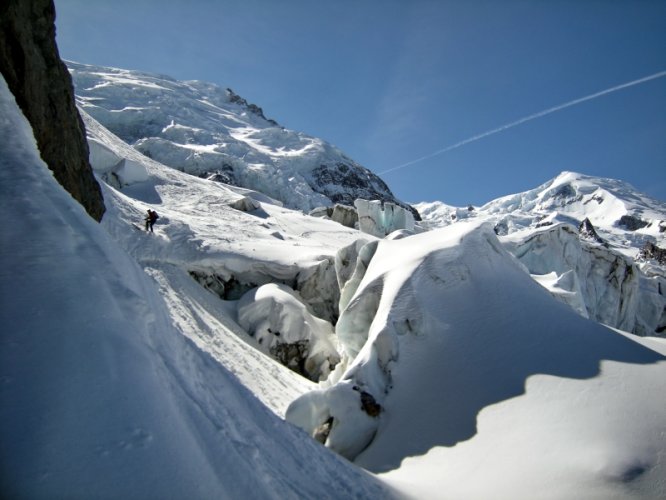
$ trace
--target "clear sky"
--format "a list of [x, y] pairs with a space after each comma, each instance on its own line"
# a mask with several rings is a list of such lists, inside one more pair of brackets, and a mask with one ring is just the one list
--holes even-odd
[[590, 99], [483, 137], [402, 168], [397, 167], [552, 108], [666, 70], [666, 0], [180, 0], [55, 0], [57, 15], [57, 39], [62, 57], [79, 62], [161, 73], [183, 80], [203, 80], [231, 88], [284, 126], [325, 139], [374, 172], [379, 172], [397, 196], [407, 202], [439, 200], [452, 205], [481, 204], [500, 196], [532, 188], [565, 170], [622, 179], [662, 201], [666, 200], [666, 77], [662, 76]]

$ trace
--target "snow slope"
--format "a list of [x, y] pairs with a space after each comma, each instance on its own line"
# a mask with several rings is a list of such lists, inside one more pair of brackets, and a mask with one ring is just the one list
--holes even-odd
[[[582, 318], [538, 286], [499, 242], [490, 225], [468, 222], [402, 239], [380, 242], [352, 300], [342, 314], [336, 330], [352, 360], [335, 385], [304, 395], [289, 406], [287, 418], [311, 433], [320, 433], [326, 423], [325, 444], [374, 472], [393, 471], [380, 476], [412, 498], [659, 498], [666, 494], [666, 405], [666, 357], [634, 339]], [[369, 394], [382, 411], [364, 404]]]
[[[148, 269], [154, 280], [57, 184], [39, 157], [32, 132], [0, 78], [0, 196], [2, 224], [1, 240], [0, 321], [4, 328], [0, 352], [0, 488], [4, 498], [303, 498], [380, 498], [389, 492], [370, 476], [319, 446], [266, 408], [214, 356], [183, 335], [183, 325], [173, 320], [180, 306], [195, 309], [203, 319], [213, 308], [193, 288], [167, 264]], [[149, 236], [125, 227], [147, 241], [133, 244], [138, 253], [153, 249], [158, 255], [169, 234]], [[132, 203], [115, 200], [106, 189], [109, 221], [129, 213]], [[153, 196], [160, 196], [153, 183], [145, 191]], [[191, 244], [195, 248], [206, 243], [201, 239]], [[248, 356], [238, 363], [253, 363]], [[201, 336], [212, 333], [203, 327]]]
[[355, 198], [378, 199], [404, 205], [396, 199], [381, 179], [349, 158], [337, 148], [320, 139], [287, 129], [264, 117], [262, 109], [249, 103], [228, 89], [224, 90], [212, 84], [195, 81], [180, 82], [166, 76], [69, 62], [79, 106], [110, 130], [145, 154], [168, 166], [193, 174], [260, 191], [284, 202], [286, 206], [308, 212], [317, 207], [340, 203], [352, 206]]

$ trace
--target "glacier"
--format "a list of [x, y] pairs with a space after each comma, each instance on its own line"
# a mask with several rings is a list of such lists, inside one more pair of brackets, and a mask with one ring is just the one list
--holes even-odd
[[414, 231], [415, 227], [414, 219], [412, 213], [404, 208], [392, 203], [383, 203], [378, 200], [371, 200], [357, 199], [354, 203], [358, 213], [359, 225], [359, 230], [377, 237], [383, 237], [400, 230]]
[[337, 203], [352, 206], [356, 198], [377, 199], [400, 205], [417, 214], [415, 210], [394, 197], [387, 185], [377, 176], [351, 159], [336, 147], [320, 139], [287, 129], [266, 118], [259, 107], [249, 103], [232, 91], [206, 82], [192, 81], [180, 82], [168, 76], [67, 62], [75, 86], [77, 102], [81, 108], [115, 134], [149, 157], [181, 171], [262, 192], [281, 201], [287, 206], [307, 213], [320, 206], [332, 206]]
[[[325, 450], [278, 417], [255, 397], [250, 388], [261, 373], [276, 375], [280, 367], [242, 354], [243, 344], [225, 344], [232, 358], [253, 370], [246, 386], [210, 351], [182, 333], [187, 305], [201, 322], [213, 305], [205, 301], [210, 294], [188, 277], [178, 286], [182, 274], [165, 264], [142, 267], [58, 185], [40, 157], [30, 128], [0, 77], [0, 167], [3, 229], [0, 319], [4, 327], [1, 351], [0, 421], [1, 487], [3, 497], [47, 498], [56, 495], [93, 498], [242, 498], [249, 494], [263, 498], [335, 497], [374, 498], [389, 496], [391, 491], [370, 475]], [[272, 388], [273, 398], [279, 397], [290, 377], [282, 374], [280, 388]], [[180, 295], [190, 283], [202, 291], [204, 296], [188, 291], [186, 298]], [[138, 241], [150, 236], [124, 227]], [[114, 208], [114, 201], [105, 188], [106, 205]], [[108, 219], [120, 216], [117, 206]], [[168, 279], [169, 291], [162, 289]]]
[[[383, 204], [355, 195], [368, 201], [373, 234], [305, 213], [309, 207], [334, 204], [337, 176], [351, 175], [344, 165], [297, 177], [292, 201], [271, 185], [272, 166], [295, 165], [317, 149], [317, 140], [283, 130], [236, 94], [199, 82], [175, 82], [167, 77], [72, 64], [95, 171], [102, 185], [108, 211], [99, 226], [55, 183], [39, 158], [30, 129], [4, 86], [0, 89], [2, 240], [2, 320], [0, 415], [3, 492], [42, 497], [65, 491], [84, 497], [293, 498], [535, 498], [658, 498], [664, 496], [666, 415], [660, 395], [666, 393], [666, 340], [654, 337], [663, 323], [663, 269], [655, 259], [640, 257], [638, 248], [648, 241], [663, 247], [663, 208], [622, 183], [568, 172], [534, 190], [476, 207], [419, 206], [425, 221], [414, 221], [410, 208], [385, 199]], [[226, 158], [233, 166], [197, 170], [197, 159], [217, 157], [220, 137], [232, 129]], [[164, 166], [150, 149], [190, 154], [185, 172]], [[160, 212], [154, 235], [141, 230], [140, 222], [148, 207]], [[239, 186], [237, 168], [255, 167], [256, 183]], [[330, 193], [313, 192], [307, 176], [317, 177]], [[196, 104], [183, 98], [182, 92], [210, 97]], [[96, 119], [101, 117], [126, 137], [121, 139]], [[598, 238], [578, 228], [587, 218]], [[605, 326], [601, 322], [642, 334], [644, 338]], [[157, 99], [161, 106], [147, 106], [146, 96]], [[150, 146], [145, 130], [160, 139]]]
[[[636, 392], [648, 379], [655, 394], [664, 393], [666, 381], [657, 379], [664, 370], [666, 357], [629, 337], [583, 318], [551, 296], [531, 279], [521, 264], [503, 247], [490, 224], [471, 221], [407, 238], [380, 242], [354, 295], [335, 329], [352, 361], [332, 385], [304, 394], [289, 406], [286, 417], [312, 435], [318, 434], [326, 445], [398, 487], [410, 490], [409, 497], [533, 497], [535, 492], [552, 491], [555, 498], [568, 496], [619, 498], [629, 495], [648, 498], [659, 490], [665, 464], [657, 451], [665, 445], [662, 438], [666, 413], [660, 402], [646, 401]], [[369, 412], [362, 395], [371, 395], [380, 411]], [[622, 415], [627, 410], [634, 420], [627, 424]], [[358, 319], [342, 324], [346, 313]]]

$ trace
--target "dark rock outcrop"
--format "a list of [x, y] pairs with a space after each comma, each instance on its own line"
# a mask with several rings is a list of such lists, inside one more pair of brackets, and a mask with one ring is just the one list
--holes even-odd
[[0, 70], [16, 100], [32, 127], [42, 158], [51, 170], [58, 181], [86, 210], [96, 220], [101, 220], [105, 210], [101, 189], [94, 176], [90, 165], [84, 125], [76, 109], [71, 78], [65, 65], [60, 59], [55, 40], [55, 8], [52, 0], [0, 0]]
[[501, 220], [493, 228], [496, 235], [500, 236], [504, 236], [508, 234], [509, 232], [508, 224], [507, 224], [506, 220]]
[[265, 120], [274, 126], [280, 126], [275, 120], [266, 118], [264, 114], [263, 109], [255, 104], [250, 103], [245, 99], [241, 97], [237, 94], [231, 89], [227, 87], [226, 91], [230, 102], [237, 104], [245, 108], [250, 112], [256, 115]]
[[315, 429], [312, 436], [314, 439], [322, 444], [325, 444], [327, 440], [334, 422], [334, 417], [329, 417], [326, 421], [316, 428]]
[[638, 256], [639, 260], [647, 261], [651, 260], [655, 260], [660, 264], [666, 266], [666, 250], [659, 247], [653, 243], [648, 241], [641, 249]]
[[583, 239], [607, 245], [607, 244], [598, 234], [596, 230], [591, 222], [589, 218], [585, 218], [579, 225], [579, 235], [581, 239]]
[[630, 215], [623, 215], [617, 222], [618, 225], [630, 231], [635, 231], [646, 227], [649, 223], [644, 221], [636, 216]]
[[[284, 343], [278, 342], [270, 348], [270, 353], [278, 362], [295, 372], [303, 376], [312, 380], [316, 380], [309, 371], [306, 366], [306, 361], [309, 354], [309, 342], [306, 338], [292, 343]], [[276, 336], [280, 336], [280, 332], [271, 332]]]
[[380, 415], [382, 408], [376, 401], [374, 397], [369, 393], [365, 391], [361, 391], [361, 402], [362, 408], [368, 415], [372, 417], [376, 417]]
[[[198, 176], [212, 181], [238, 186], [238, 183], [235, 176], [234, 170], [232, 165], [224, 163], [220, 169], [210, 172], [203, 172]], [[145, 155], [150, 157], [150, 153], [146, 151]]]
[[369, 170], [359, 165], [340, 163], [333, 165], [321, 165], [312, 171], [312, 178], [309, 182], [310, 187], [315, 191], [326, 196], [334, 203], [353, 206], [355, 199], [378, 200], [393, 203], [409, 210], [417, 221], [421, 220], [420, 214], [415, 208], [395, 198], [384, 181]]

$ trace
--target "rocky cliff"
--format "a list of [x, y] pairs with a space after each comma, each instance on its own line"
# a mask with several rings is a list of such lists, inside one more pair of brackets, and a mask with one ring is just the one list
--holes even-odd
[[52, 0], [1, 0], [0, 5], [0, 70], [16, 100], [33, 129], [42, 158], [53, 172], [56, 179], [86, 210], [95, 219], [100, 221], [105, 210], [101, 190], [91, 170], [88, 158], [88, 151], [83, 124], [75, 106], [72, 82], [66, 67], [60, 59], [55, 39], [55, 8]]

